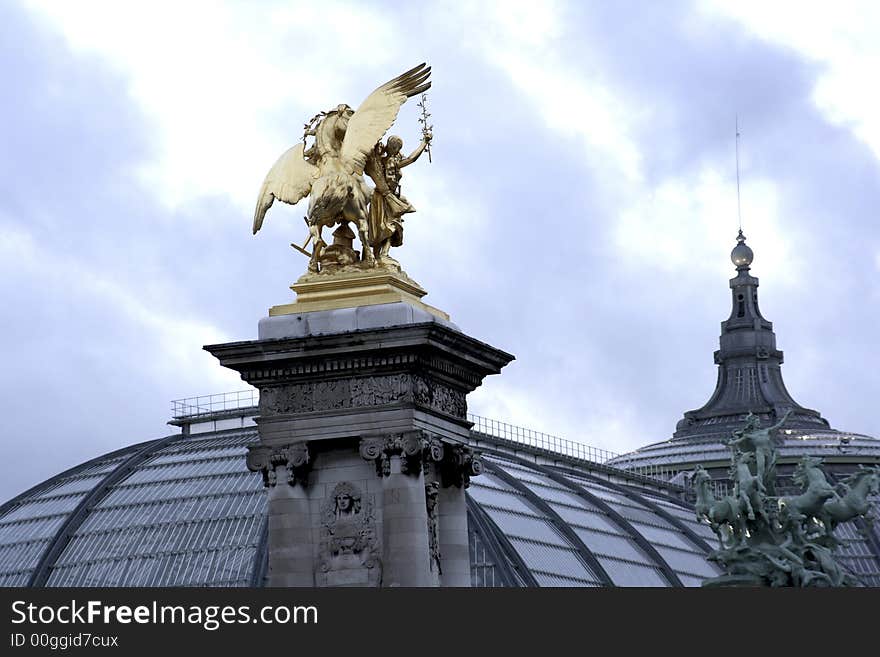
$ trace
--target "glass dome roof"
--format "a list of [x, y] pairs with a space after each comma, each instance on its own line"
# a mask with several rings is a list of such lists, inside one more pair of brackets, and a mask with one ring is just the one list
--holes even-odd
[[35, 585], [60, 586], [244, 586], [250, 584], [266, 513], [266, 498], [260, 478], [244, 468], [245, 446], [255, 440], [255, 430], [212, 433], [191, 437], [180, 434], [116, 452], [69, 470], [0, 507], [0, 584], [7, 586]]
[[[257, 429], [238, 419], [239, 428], [225, 429], [211, 423], [203, 433], [175, 435], [129, 447], [97, 458], [43, 482], [0, 507], [0, 586], [262, 586], [267, 562], [266, 535], [267, 498], [261, 475], [246, 470], [246, 446], [257, 441]], [[696, 586], [719, 571], [705, 557], [717, 539], [706, 525], [696, 521], [692, 508], [680, 500], [681, 488], [597, 463], [521, 444], [512, 449], [510, 441], [475, 432], [473, 443], [484, 454], [485, 473], [473, 479], [467, 492], [472, 584], [476, 586]], [[846, 525], [841, 529], [846, 564], [868, 584], [880, 585], [877, 542]]]
[[[0, 586], [261, 586], [266, 562], [266, 495], [260, 474], [249, 472], [245, 465], [246, 446], [258, 440], [255, 426], [189, 435], [181, 434], [133, 446], [99, 457], [45, 481], [0, 507]], [[472, 480], [468, 500], [473, 584], [485, 586], [665, 586], [696, 585], [717, 571], [705, 558], [714, 535], [684, 505], [673, 498], [611, 481], [606, 472], [597, 474], [571, 460], [570, 468], [545, 466], [487, 448], [486, 436], [481, 436], [487, 473]]]

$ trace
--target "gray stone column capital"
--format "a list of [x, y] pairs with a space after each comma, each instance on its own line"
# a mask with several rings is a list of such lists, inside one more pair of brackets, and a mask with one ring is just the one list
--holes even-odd
[[431, 461], [439, 462], [443, 459], [444, 447], [442, 441], [420, 430], [406, 432], [365, 436], [361, 440], [359, 450], [362, 457], [375, 462], [378, 476], [382, 477], [390, 475], [390, 457], [397, 457], [401, 458], [401, 470], [403, 474], [417, 475], [421, 473], [425, 463]]
[[428, 472], [439, 473], [443, 486], [467, 487], [471, 477], [481, 474], [484, 468], [478, 454], [474, 453], [468, 446], [450, 443], [420, 430], [410, 432], [365, 436], [361, 439], [359, 450], [362, 458], [375, 462], [378, 476], [385, 477], [391, 473], [390, 464], [391, 457], [399, 457], [401, 461], [401, 473], [406, 474], [417, 475], [424, 471]]
[[483, 466], [479, 453], [475, 453], [470, 447], [462, 445], [445, 445], [443, 460], [439, 464], [444, 487], [453, 486], [464, 488], [469, 486], [470, 478], [482, 474]]
[[299, 484], [306, 487], [308, 480], [308, 473], [311, 461], [307, 442], [299, 442], [288, 445], [271, 447], [259, 444], [249, 445], [246, 459], [246, 463], [249, 470], [255, 472], [260, 471], [263, 476], [264, 486], [268, 488], [273, 487], [277, 484], [277, 478], [276, 467], [285, 465], [287, 484], [292, 485]]
[[443, 460], [445, 452], [445, 446], [442, 440], [435, 436], [429, 436], [426, 440], [426, 444], [423, 451], [424, 459], [426, 463], [439, 463]]

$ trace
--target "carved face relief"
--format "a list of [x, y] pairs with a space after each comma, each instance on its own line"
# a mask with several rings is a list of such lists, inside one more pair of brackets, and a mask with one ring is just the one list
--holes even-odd
[[318, 570], [316, 574], [318, 585], [333, 585], [337, 581], [349, 581], [341, 574], [360, 570], [364, 585], [378, 585], [381, 575], [381, 566], [372, 499], [369, 495], [365, 499], [359, 488], [348, 482], [340, 482], [334, 488], [323, 506]]
[[336, 496], [336, 510], [337, 514], [343, 514], [347, 515], [353, 513], [353, 500], [351, 496], [345, 492]]

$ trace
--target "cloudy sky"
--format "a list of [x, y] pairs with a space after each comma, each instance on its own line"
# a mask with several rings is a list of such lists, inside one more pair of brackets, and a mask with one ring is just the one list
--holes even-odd
[[[273, 207], [259, 236], [249, 234], [256, 191], [275, 158], [300, 137], [304, 121], [341, 101], [355, 106], [378, 85], [423, 60], [433, 65], [434, 158], [406, 169], [404, 191], [419, 211], [407, 221], [406, 245], [395, 254], [429, 293], [426, 301], [447, 311], [464, 331], [518, 356], [500, 377], [491, 377], [470, 399], [470, 411], [621, 452], [668, 437], [684, 410], [702, 406], [713, 390], [719, 322], [729, 315], [730, 252], [737, 228], [733, 117], [740, 115], [743, 227], [756, 254], [752, 273], [761, 278], [762, 310], [775, 324], [788, 388], [802, 405], [820, 409], [835, 427], [880, 436], [878, 360], [880, 313], [880, 86], [880, 11], [875, 3], [769, 2], [373, 3], [361, 2], [56, 2], [7, 0], [0, 7], [0, 281], [4, 463], [0, 500], [98, 453], [166, 434], [170, 399], [244, 388], [242, 382], [200, 349], [205, 344], [253, 338], [269, 306], [292, 300], [288, 286], [304, 270], [305, 260], [286, 245], [305, 236], [301, 207]], [[413, 147], [418, 139], [417, 107], [406, 105], [394, 129]]]

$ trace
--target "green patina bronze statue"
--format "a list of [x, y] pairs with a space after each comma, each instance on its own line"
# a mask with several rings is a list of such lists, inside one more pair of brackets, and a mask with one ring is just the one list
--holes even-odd
[[772, 434], [781, 428], [790, 415], [790, 409], [777, 424], [763, 429], [760, 426], [760, 419], [750, 411], [746, 419], [744, 428], [733, 432], [733, 438], [727, 444], [737, 448], [742, 452], [755, 454], [756, 474], [763, 484], [768, 494], [775, 494], [775, 482], [770, 475], [771, 471], [775, 473], [775, 448]]
[[858, 583], [836, 560], [835, 553], [838, 545], [833, 532], [838, 524], [866, 514], [869, 508], [868, 496], [877, 493], [880, 485], [880, 468], [862, 468], [838, 484], [840, 492], [829, 483], [821, 467], [821, 459], [805, 456], [798, 465], [792, 477], [793, 483], [801, 488], [801, 494], [776, 497], [776, 445], [772, 434], [788, 420], [789, 412], [773, 426], [762, 429], [758, 417], [750, 413], [743, 428], [735, 431], [728, 445], [732, 451], [730, 477], [733, 483], [733, 493], [716, 500], [712, 491], [710, 475], [700, 465], [694, 470], [692, 481], [696, 495], [695, 509], [698, 519], [708, 522], [719, 539], [719, 547], [711, 552], [708, 558], [721, 566], [727, 574], [706, 581], [703, 586], [851, 586]]

